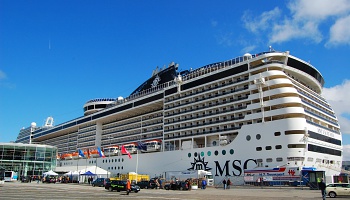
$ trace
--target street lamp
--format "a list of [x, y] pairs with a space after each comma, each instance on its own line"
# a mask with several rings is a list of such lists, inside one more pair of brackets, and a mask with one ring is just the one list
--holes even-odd
[[30, 129], [30, 133], [29, 144], [31, 144], [32, 143], [33, 133], [35, 129], [36, 125], [36, 124], [37, 123], [33, 122], [32, 121]]

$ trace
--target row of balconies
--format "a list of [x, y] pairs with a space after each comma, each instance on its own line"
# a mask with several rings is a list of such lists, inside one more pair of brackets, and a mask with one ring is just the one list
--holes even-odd
[[164, 135], [164, 139], [168, 139], [166, 140], [173, 139], [187, 137], [189, 137], [208, 134], [214, 133], [218, 133], [223, 134], [227, 131], [237, 130], [241, 128], [241, 126], [236, 126], [238, 127], [222, 128], [211, 130], [207, 130], [202, 131], [198, 130], [198, 132], [182, 133], [174, 134], [176, 133], [170, 134], [166, 134]]
[[[182, 122], [194, 119], [198, 119], [201, 118], [215, 115], [220, 114], [226, 113], [239, 110], [246, 109], [247, 107], [246, 105], [245, 107], [233, 108], [217, 112], [213, 112], [211, 113], [205, 114], [194, 116], [192, 116], [188, 118], [175, 120], [171, 122], [169, 121], [163, 125], [167, 125], [175, 123]], [[239, 116], [237, 117], [231, 116], [231, 119], [227, 119], [230, 121], [240, 119], [244, 116]]]
[[[208, 108], [219, 105], [224, 105], [232, 102], [226, 102], [224, 103], [220, 103], [213, 105], [209, 106], [208, 104], [208, 106], [204, 106], [200, 107], [199, 106], [195, 108], [189, 108], [188, 110], [182, 111], [175, 113], [170, 114], [170, 112], [164, 115], [166, 116], [163, 117], [167, 118], [165, 117], [170, 117], [178, 115], [187, 113], [191, 113], [195, 111], [198, 111], [204, 108]], [[248, 106], [242, 106], [242, 104], [239, 104], [239, 106], [235, 108], [233, 108], [231, 107], [228, 111], [224, 111], [222, 112], [227, 112], [234, 111], [246, 108]], [[243, 100], [248, 98], [248, 96], [244, 97], [239, 98], [241, 99], [235, 100], [236, 101]], [[250, 103], [245, 103], [248, 105], [251, 103], [249, 102]]]
[[[223, 95], [219, 95], [209, 96], [201, 98], [197, 98], [190, 102], [185, 102], [175, 106], [169, 107], [165, 107], [165, 110], [173, 109], [174, 108], [181, 107], [186, 105], [193, 104], [193, 103], [197, 104], [202, 101], [204, 101], [210, 99], [215, 99], [215, 102], [219, 102], [221, 100], [222, 103], [226, 103], [233, 102], [248, 98], [248, 94], [247, 94], [243, 97], [240, 95], [239, 95], [235, 98], [231, 96], [226, 96], [231, 98], [225, 98], [221, 99], [213, 98], [218, 96], [227, 95], [225, 94], [221, 94]], [[229, 94], [230, 94], [234, 92], [237, 92], [237, 90], [232, 92], [226, 93]], [[243, 87], [240, 91], [245, 90]]]

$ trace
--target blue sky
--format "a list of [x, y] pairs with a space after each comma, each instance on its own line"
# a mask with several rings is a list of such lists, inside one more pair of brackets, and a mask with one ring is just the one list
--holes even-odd
[[253, 0], [248, 2], [227, 0], [216, 1], [194, 0], [182, 0], [172, 1], [168, 0], [106, 1], [60, 1], [0, 0], [0, 142], [14, 141], [22, 127], [27, 127], [34, 121], [41, 127], [48, 116], [53, 116], [56, 125], [83, 115], [83, 106], [86, 101], [96, 98], [127, 96], [139, 85], [151, 76], [153, 69], [167, 65], [173, 61], [179, 64], [180, 69], [197, 68], [204, 65], [233, 58], [248, 52], [255, 53], [268, 50], [270, 44], [275, 50], [288, 51], [293, 55], [310, 62], [324, 75], [325, 83], [324, 94], [335, 110], [343, 132], [344, 156], [350, 160], [350, 78], [350, 71], [347, 60], [350, 50], [350, 0], [328, 0], [265, 1]]

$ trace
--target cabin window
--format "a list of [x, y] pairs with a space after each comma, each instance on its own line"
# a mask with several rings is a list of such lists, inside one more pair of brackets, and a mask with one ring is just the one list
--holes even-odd
[[275, 148], [278, 149], [282, 149], [282, 145], [276, 145]]
[[274, 135], [276, 136], [280, 136], [282, 134], [279, 132], [275, 132]]
[[257, 140], [260, 140], [261, 139], [261, 135], [259, 134], [257, 134], [256, 137]]

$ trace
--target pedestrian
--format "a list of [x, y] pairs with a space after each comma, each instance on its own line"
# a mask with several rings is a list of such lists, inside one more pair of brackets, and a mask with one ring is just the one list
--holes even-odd
[[126, 189], [127, 195], [129, 195], [131, 188], [130, 180], [128, 179], [127, 178]]
[[229, 177], [228, 179], [227, 182], [227, 189], [230, 189], [231, 182]]
[[325, 185], [324, 180], [322, 177], [321, 182], [319, 182], [319, 189], [321, 190], [322, 198], [324, 200], [326, 200], [326, 183]]
[[206, 186], [207, 184], [205, 179], [203, 179], [202, 182], [202, 188], [200, 189], [206, 189]]
[[161, 189], [163, 189], [162, 180], [163, 179], [159, 179], [160, 190]]
[[227, 183], [225, 178], [222, 183], [223, 183], [224, 189], [225, 191], [226, 189], [227, 184], [226, 186]]

